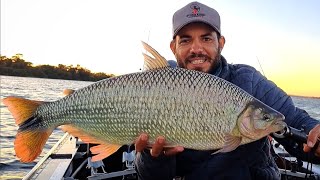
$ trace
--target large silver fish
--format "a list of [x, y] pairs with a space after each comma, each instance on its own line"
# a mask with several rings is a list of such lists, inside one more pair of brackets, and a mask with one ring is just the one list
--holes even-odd
[[202, 150], [221, 149], [217, 152], [230, 152], [240, 145], [254, 141], [284, 128], [284, 116], [253, 97], [238, 87], [222, 79], [212, 75], [196, 71], [179, 68], [170, 68], [166, 60], [147, 44], [143, 43], [146, 50], [151, 53], [154, 57], [145, 54], [145, 64], [147, 71], [124, 75], [103, 80], [78, 90], [62, 99], [52, 102], [42, 102], [29, 100], [16, 97], [8, 97], [2, 100], [8, 107], [19, 126], [15, 142], [15, 149], [17, 157], [23, 162], [31, 162], [40, 154], [45, 143], [55, 127], [64, 125], [63, 129], [86, 142], [101, 144], [90, 149], [96, 155], [92, 160], [96, 161], [104, 158], [115, 152], [121, 145], [133, 143], [140, 133], [148, 133], [151, 145], [160, 134], [166, 138], [167, 146], [182, 146], [193, 149]]

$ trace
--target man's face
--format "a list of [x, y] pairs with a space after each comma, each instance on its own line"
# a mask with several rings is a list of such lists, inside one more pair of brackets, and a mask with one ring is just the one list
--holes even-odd
[[220, 58], [220, 53], [224, 45], [224, 38], [222, 37], [218, 40], [217, 34], [211, 27], [205, 24], [201, 23], [192, 23], [187, 25], [180, 30], [177, 35], [175, 39], [171, 42], [170, 47], [176, 58], [179, 67], [197, 71], [208, 72], [215, 67], [218, 62]]

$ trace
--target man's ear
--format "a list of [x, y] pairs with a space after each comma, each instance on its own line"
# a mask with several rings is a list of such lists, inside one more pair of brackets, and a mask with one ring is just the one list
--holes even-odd
[[176, 54], [176, 50], [175, 45], [176, 47], [175, 39], [173, 39], [170, 43], [170, 47], [174, 55]]
[[224, 36], [220, 36], [219, 41], [219, 51], [221, 52], [224, 46], [225, 42], [225, 40]]

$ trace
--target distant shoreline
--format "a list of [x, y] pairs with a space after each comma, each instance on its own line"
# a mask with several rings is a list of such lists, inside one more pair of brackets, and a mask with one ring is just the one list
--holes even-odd
[[309, 96], [297, 95], [290, 95], [288, 96], [295, 97], [300, 97], [307, 98], [320, 99], [320, 97], [313, 96]]
[[12, 77], [25, 78], [30, 78], [43, 79], [58, 80], [74, 81], [89, 82], [97, 82], [95, 81], [90, 81], [82, 80], [70, 79], [56, 78], [52, 78], [40, 77], [26, 76], [22, 76], [8, 75], [4, 75], [0, 74], [0, 78], [2, 76]]
[[45, 78], [52, 79], [74, 80], [87, 81], [97, 81], [116, 76], [112, 74], [108, 74], [101, 72], [97, 73], [93, 73], [89, 70], [77, 64], [77, 66], [69, 65], [69, 66], [61, 64], [57, 65], [59, 66], [43, 65], [33, 66], [33, 64], [22, 59], [20, 53], [15, 56], [9, 58], [5, 56], [1, 56], [0, 61], [0, 75], [27, 77]]

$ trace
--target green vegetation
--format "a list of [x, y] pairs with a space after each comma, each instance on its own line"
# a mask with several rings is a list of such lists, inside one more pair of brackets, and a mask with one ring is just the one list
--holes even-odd
[[0, 63], [0, 75], [16, 76], [27, 77], [36, 77], [41, 78], [60, 79], [72, 80], [91, 81], [96, 81], [114, 76], [113, 74], [97, 73], [91, 73], [91, 71], [78, 65], [75, 67], [71, 65], [69, 66], [64, 65], [60, 64], [58, 66], [44, 65], [33, 66], [33, 64], [22, 59], [22, 54], [17, 54], [9, 58], [5, 56], [1, 56]]

